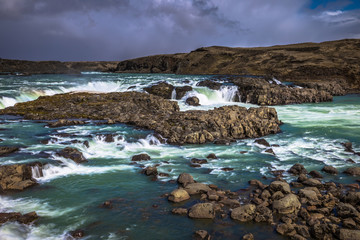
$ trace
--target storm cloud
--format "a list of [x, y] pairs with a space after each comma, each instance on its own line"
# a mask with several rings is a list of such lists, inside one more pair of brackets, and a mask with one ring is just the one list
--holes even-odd
[[0, 0], [0, 58], [39, 60], [61, 60], [65, 61], [76, 60], [120, 60], [155, 54], [185, 52], [204, 46], [218, 45], [235, 47], [264, 46], [303, 42], [316, 42], [346, 38], [360, 38], [360, 10], [356, 7], [351, 7], [354, 1], [334, 1], [316, 6], [309, 0], [298, 0], [294, 1], [284, 0], [226, 0], [222, 1], [210, 0], [72, 0]]

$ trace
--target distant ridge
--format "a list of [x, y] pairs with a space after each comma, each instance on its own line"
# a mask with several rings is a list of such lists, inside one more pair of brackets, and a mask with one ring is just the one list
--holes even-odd
[[231, 75], [258, 75], [275, 77], [282, 81], [300, 82], [337, 81], [345, 82], [348, 89], [353, 89], [353, 92], [360, 92], [360, 39], [345, 39], [318, 43], [304, 43], [266, 47], [242, 48], [233, 48], [220, 46], [202, 47], [188, 53], [166, 54], [143, 57], [119, 62], [68, 62], [46, 61], [38, 62], [15, 60], [0, 59], [0, 72], [18, 72], [31, 74], [44, 73], [78, 73], [82, 71], [98, 71], [124, 73], [163, 73], [186, 74], [208, 74]]

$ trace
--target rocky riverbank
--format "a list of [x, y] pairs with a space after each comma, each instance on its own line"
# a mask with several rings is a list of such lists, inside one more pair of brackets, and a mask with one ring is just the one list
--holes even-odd
[[[191, 175], [186, 173], [180, 174], [177, 180], [179, 187], [170, 193], [163, 195], [177, 207], [172, 209], [172, 214], [188, 216], [193, 219], [231, 219], [236, 222], [241, 223], [249, 222], [270, 224], [278, 234], [294, 239], [302, 240], [309, 239], [344, 239], [348, 240], [360, 238], [360, 198], [359, 187], [357, 183], [345, 185], [332, 182], [322, 182], [320, 172], [314, 178], [314, 172], [309, 174], [301, 164], [296, 164], [288, 171], [299, 178], [289, 184], [279, 176], [267, 186], [258, 180], [250, 180], [248, 189], [234, 192], [227, 190], [223, 190], [212, 184], [208, 185], [196, 182]], [[210, 239], [209, 234], [204, 229], [196, 233], [197, 239]], [[328, 174], [337, 174], [337, 169], [326, 165], [322, 170]], [[356, 172], [356, 176], [360, 176], [359, 167], [353, 167], [344, 172]], [[247, 234], [243, 239], [254, 236]], [[188, 206], [181, 208], [181, 204]]]
[[264, 107], [246, 109], [245, 107], [233, 106], [226, 106], [207, 111], [180, 111], [177, 102], [167, 100], [163, 98], [146, 93], [134, 92], [123, 92], [121, 93], [93, 94], [94, 93], [76, 93], [62, 94], [51, 96], [40, 97], [35, 101], [19, 103], [12, 107], [0, 110], [0, 114], [21, 115], [27, 119], [38, 120], [73, 119], [82, 119], [105, 120], [109, 123], [124, 123], [134, 125], [143, 128], [153, 130], [164, 138], [171, 144], [199, 144], [221, 140], [227, 142], [238, 139], [259, 137], [280, 132], [279, 126], [280, 122], [277, 117], [276, 109]]

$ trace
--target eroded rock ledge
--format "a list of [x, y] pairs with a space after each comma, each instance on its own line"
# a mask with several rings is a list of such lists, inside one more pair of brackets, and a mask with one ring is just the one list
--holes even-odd
[[135, 92], [123, 92], [121, 93], [108, 93], [104, 94], [86, 93], [71, 93], [48, 96], [41, 97], [34, 101], [16, 104], [15, 106], [0, 110], [0, 114], [21, 115], [27, 119], [38, 120], [73, 119], [82, 119], [105, 120], [112, 122], [131, 124], [140, 127], [153, 130], [157, 133], [168, 139], [168, 143], [173, 144], [198, 144], [215, 141], [220, 139], [229, 141], [234, 139], [253, 138], [280, 132], [278, 116], [275, 109], [264, 107], [247, 109], [243, 107], [235, 106], [229, 106], [217, 108], [209, 111], [200, 111], [202, 110], [181, 112], [177, 102], [167, 100], [160, 97], [145, 93]]

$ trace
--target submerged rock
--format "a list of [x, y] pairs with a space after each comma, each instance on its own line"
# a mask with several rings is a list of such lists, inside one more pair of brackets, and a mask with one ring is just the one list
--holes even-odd
[[338, 170], [335, 168], [331, 166], [324, 166], [322, 170], [323, 171], [330, 174], [334, 174], [334, 175], [338, 174]]
[[31, 166], [29, 166], [25, 164], [16, 164], [14, 165], [6, 165], [0, 166], [0, 186], [2, 191], [11, 190], [23, 190], [26, 188], [36, 185], [37, 183], [32, 177], [32, 173]]
[[17, 212], [10, 212], [6, 213], [0, 213], [0, 225], [10, 221], [10, 222], [14, 222], [15, 221], [24, 224], [29, 224], [33, 222], [39, 218], [36, 212], [32, 212], [22, 215], [21, 213]]
[[302, 164], [297, 163], [295, 164], [287, 171], [295, 175], [306, 174], [307, 174], [307, 171]]
[[343, 172], [349, 175], [356, 176], [360, 176], [360, 167], [351, 167], [347, 169]]
[[197, 230], [194, 234], [194, 239], [197, 240], [210, 240], [211, 238], [211, 237], [206, 230]]
[[19, 103], [12, 107], [0, 110], [0, 114], [22, 115], [27, 119], [40, 119], [44, 120], [63, 119], [79, 119], [110, 120], [120, 123], [125, 123], [152, 130], [166, 138], [168, 143], [173, 144], [200, 144], [212, 142], [219, 138], [227, 141], [231, 141], [236, 139], [255, 138], [280, 132], [278, 116], [275, 109], [266, 107], [254, 108], [248, 108], [237, 106], [226, 106], [207, 111], [196, 110], [180, 112], [177, 102], [170, 101], [154, 95], [137, 92], [116, 92], [114, 93], [99, 94], [91, 93], [71, 93], [40, 97], [34, 101]]
[[5, 156], [12, 153], [19, 151], [19, 148], [17, 147], [5, 146], [1, 146], [0, 149], [0, 157], [3, 156]]

